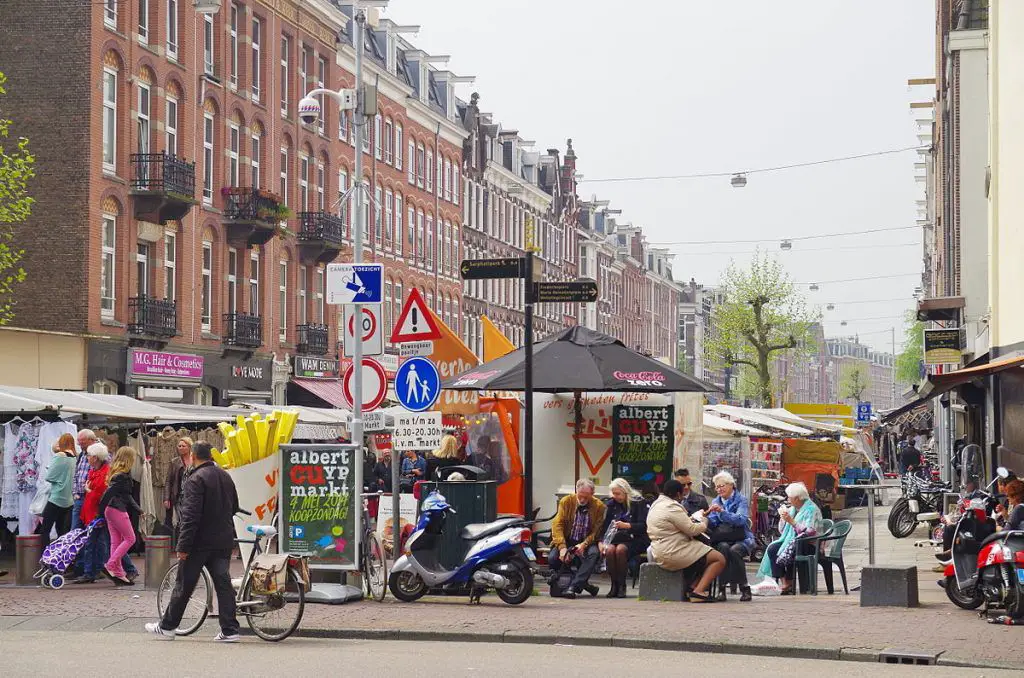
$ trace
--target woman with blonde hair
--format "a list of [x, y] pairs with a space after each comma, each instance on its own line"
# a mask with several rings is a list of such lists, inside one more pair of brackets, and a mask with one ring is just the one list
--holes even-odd
[[427, 470], [425, 479], [432, 480], [437, 479], [436, 472], [441, 469], [459, 464], [459, 446], [457, 438], [450, 434], [445, 434], [442, 439], [440, 447], [432, 452], [427, 462]]
[[128, 578], [121, 561], [135, 542], [135, 534], [130, 520], [129, 511], [140, 514], [141, 510], [132, 495], [131, 471], [136, 461], [136, 452], [132, 447], [123, 446], [116, 451], [107, 474], [107, 488], [100, 502], [99, 513], [104, 516], [110, 536], [111, 544], [110, 554], [102, 572], [117, 585], [129, 585], [133, 582]]
[[611, 497], [605, 501], [606, 509], [602, 532], [603, 538], [599, 546], [600, 552], [604, 556], [612, 587], [606, 597], [626, 598], [626, 581], [629, 559], [646, 550], [649, 543], [646, 527], [647, 513], [647, 504], [624, 478], [614, 478], [609, 485]]

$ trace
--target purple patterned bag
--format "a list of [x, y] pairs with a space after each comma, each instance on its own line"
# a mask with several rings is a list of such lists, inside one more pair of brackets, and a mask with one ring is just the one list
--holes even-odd
[[55, 572], [64, 573], [71, 567], [80, 551], [88, 542], [93, 530], [103, 524], [103, 520], [95, 519], [87, 527], [74, 529], [52, 541], [45, 549], [39, 563], [49, 567]]

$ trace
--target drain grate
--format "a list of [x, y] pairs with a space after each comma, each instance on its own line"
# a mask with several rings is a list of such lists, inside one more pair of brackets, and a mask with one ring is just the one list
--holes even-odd
[[879, 653], [879, 662], [887, 664], [914, 665], [924, 666], [937, 664], [938, 653], [914, 650], [894, 649], [885, 649]]

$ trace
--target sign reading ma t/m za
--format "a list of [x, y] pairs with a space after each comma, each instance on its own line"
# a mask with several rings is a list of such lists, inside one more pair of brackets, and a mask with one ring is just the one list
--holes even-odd
[[440, 447], [443, 433], [441, 412], [403, 413], [395, 415], [395, 425], [392, 439], [395, 451], [436, 449]]
[[383, 264], [376, 264], [331, 263], [327, 265], [327, 296], [326, 303], [331, 305], [352, 304], [378, 304], [382, 303], [383, 271]]

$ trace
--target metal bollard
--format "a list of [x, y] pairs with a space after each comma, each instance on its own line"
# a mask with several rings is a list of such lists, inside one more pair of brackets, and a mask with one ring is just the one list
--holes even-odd
[[16, 537], [16, 564], [15, 583], [19, 586], [29, 586], [34, 584], [33, 576], [40, 567], [39, 561], [42, 555], [42, 535], [33, 534]]
[[146, 589], [158, 589], [170, 566], [171, 537], [167, 535], [153, 535], [144, 537], [145, 545], [145, 577], [144, 581]]

